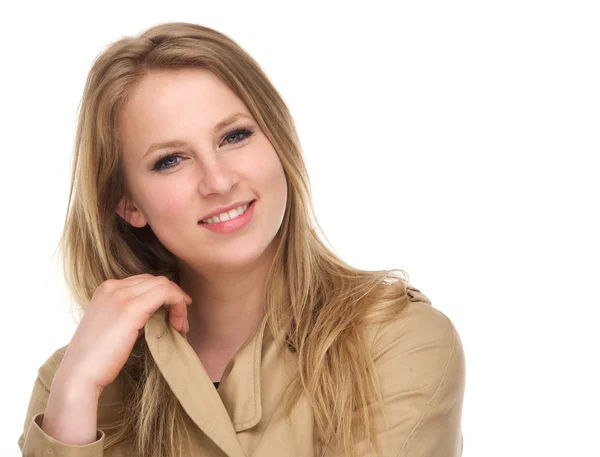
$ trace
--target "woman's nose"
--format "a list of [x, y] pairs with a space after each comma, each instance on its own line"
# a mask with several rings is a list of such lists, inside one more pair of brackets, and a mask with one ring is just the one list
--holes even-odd
[[224, 194], [228, 193], [237, 182], [238, 179], [236, 173], [224, 164], [215, 159], [209, 162], [205, 162], [201, 168], [200, 176], [198, 186], [200, 192], [204, 195], [208, 195], [212, 193]]

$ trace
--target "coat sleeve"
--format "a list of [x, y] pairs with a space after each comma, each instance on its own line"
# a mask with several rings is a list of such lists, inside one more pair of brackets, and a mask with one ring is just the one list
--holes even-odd
[[46, 434], [41, 427], [44, 414], [50, 391], [48, 387], [63, 357], [66, 346], [55, 352], [42, 366], [38, 371], [38, 375], [35, 381], [27, 410], [23, 431], [17, 442], [24, 457], [58, 456], [65, 457], [102, 457], [105, 437], [103, 430], [97, 430], [96, 441], [85, 445], [72, 445], [63, 443]]
[[[413, 292], [412, 300], [399, 316], [391, 321], [380, 324], [373, 338], [372, 353], [382, 392], [387, 429], [376, 400], [369, 403], [374, 412], [377, 437], [383, 457], [458, 457], [462, 455], [463, 441], [461, 421], [465, 379], [465, 362], [462, 342], [453, 323], [440, 311], [432, 307], [428, 299], [417, 291]], [[358, 457], [376, 457], [374, 447], [367, 442], [365, 432], [358, 432], [357, 453]], [[336, 449], [326, 457], [341, 457], [343, 448], [338, 441]]]

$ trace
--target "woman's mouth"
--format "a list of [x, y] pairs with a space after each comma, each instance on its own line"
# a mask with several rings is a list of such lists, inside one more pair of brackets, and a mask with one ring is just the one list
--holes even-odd
[[[205, 221], [200, 221], [199, 224], [212, 231], [217, 233], [226, 234], [238, 231], [245, 227], [253, 219], [255, 204], [256, 200], [252, 200], [246, 208], [242, 207], [239, 207], [231, 212], [216, 216]], [[242, 210], [242, 214], [240, 215], [240, 210]]]

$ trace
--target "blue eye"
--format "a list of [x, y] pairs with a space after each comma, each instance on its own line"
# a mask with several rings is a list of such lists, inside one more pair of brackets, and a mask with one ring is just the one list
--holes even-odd
[[224, 139], [230, 138], [231, 137], [235, 138], [241, 135], [241, 139], [237, 140], [238, 141], [228, 142], [229, 143], [238, 143], [242, 141], [252, 135], [253, 133], [252, 131], [245, 129], [241, 128], [243, 129], [237, 129], [231, 132], [224, 137]]
[[[167, 152], [162, 154], [157, 161], [151, 171], [161, 171], [175, 168], [179, 165], [180, 161], [173, 161], [173, 159], [181, 158], [181, 155], [176, 153], [171, 154]], [[223, 139], [223, 141], [233, 137], [233, 141], [224, 141], [228, 144], [236, 144], [241, 142], [255, 133], [247, 129], [241, 128], [243, 129], [237, 129], [227, 134]]]
[[159, 159], [153, 167], [152, 171], [160, 171], [164, 169], [170, 169], [176, 167], [178, 163], [169, 162], [173, 159], [182, 157], [178, 154], [171, 154], [167, 153], [162, 155], [161, 155]]

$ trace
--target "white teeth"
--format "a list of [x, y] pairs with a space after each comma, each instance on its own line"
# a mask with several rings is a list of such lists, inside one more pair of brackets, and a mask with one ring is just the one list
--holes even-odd
[[203, 223], [210, 224], [227, 221], [233, 219], [242, 215], [248, 208], [249, 204], [245, 204], [247, 205], [242, 205], [234, 209], [227, 212], [222, 213], [217, 216], [214, 216], [206, 220], [202, 220]]

